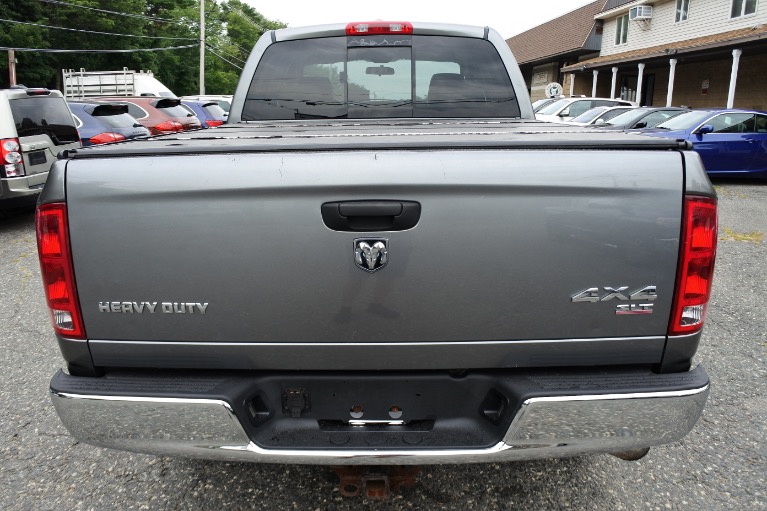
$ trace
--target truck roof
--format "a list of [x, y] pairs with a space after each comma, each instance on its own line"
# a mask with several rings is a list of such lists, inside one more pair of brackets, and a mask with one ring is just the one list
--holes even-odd
[[[464, 37], [487, 38], [490, 30], [494, 30], [489, 27], [483, 27], [468, 25], [422, 22], [408, 22], [412, 27], [414, 35], [438, 35]], [[310, 38], [338, 36], [346, 35], [347, 26], [358, 23], [339, 23], [280, 29], [273, 32], [272, 42], [276, 42]], [[382, 22], [367, 22], [371, 24]]]

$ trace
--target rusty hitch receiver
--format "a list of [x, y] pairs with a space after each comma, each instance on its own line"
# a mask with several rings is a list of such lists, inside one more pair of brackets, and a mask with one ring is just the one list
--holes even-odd
[[369, 500], [387, 500], [392, 492], [397, 492], [400, 488], [414, 486], [421, 468], [417, 466], [341, 466], [331, 469], [339, 478], [339, 491], [345, 497], [356, 497], [360, 495]]

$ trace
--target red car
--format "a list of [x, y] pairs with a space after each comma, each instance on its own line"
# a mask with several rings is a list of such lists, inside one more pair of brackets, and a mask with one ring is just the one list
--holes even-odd
[[134, 117], [154, 135], [172, 133], [202, 128], [200, 120], [181, 105], [181, 100], [174, 98], [142, 97], [100, 97], [93, 100], [123, 103], [128, 106], [128, 113]]

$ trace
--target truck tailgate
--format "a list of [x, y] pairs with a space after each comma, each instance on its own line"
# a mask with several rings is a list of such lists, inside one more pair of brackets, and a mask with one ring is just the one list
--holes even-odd
[[[677, 259], [683, 174], [680, 153], [672, 151], [419, 151], [398, 151], [207, 155], [74, 161], [67, 176], [73, 257], [80, 302], [89, 339], [108, 340], [262, 343], [475, 341], [663, 336], [668, 323]], [[413, 229], [388, 232], [338, 232], [326, 227], [321, 215], [322, 203], [360, 200], [416, 201], [421, 205], [421, 218]], [[358, 238], [388, 239], [388, 265], [372, 274], [355, 266], [354, 242]], [[617, 305], [639, 303], [628, 295], [651, 286], [658, 288], [651, 314], [616, 314]], [[601, 297], [620, 290], [606, 301], [573, 301], [573, 295], [597, 287]]]

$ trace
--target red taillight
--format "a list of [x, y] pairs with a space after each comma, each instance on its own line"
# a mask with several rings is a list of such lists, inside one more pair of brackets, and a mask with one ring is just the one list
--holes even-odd
[[204, 121], [207, 123], [208, 127], [216, 127], [222, 125], [224, 121], [222, 120], [206, 120], [208, 121]]
[[0, 140], [0, 158], [2, 161], [2, 177], [6, 178], [15, 177], [20, 177], [25, 175], [25, 171], [21, 149], [18, 139], [14, 138]]
[[693, 333], [701, 330], [705, 318], [706, 308], [710, 297], [716, 252], [717, 236], [717, 205], [715, 199], [695, 196], [685, 196], [679, 267], [675, 291], [669, 335], [680, 335]]
[[85, 339], [85, 334], [75, 284], [68, 233], [66, 204], [54, 203], [39, 206], [36, 213], [36, 226], [38, 249], [43, 283], [49, 308], [51, 312], [54, 329], [60, 335], [68, 338]]
[[408, 22], [391, 22], [376, 21], [372, 22], [361, 22], [349, 23], [346, 27], [346, 35], [379, 35], [402, 34], [413, 34], [413, 28], [412, 24]]
[[125, 136], [121, 134], [109, 132], [104, 132], [89, 138], [90, 143], [95, 144], [102, 144], [116, 142], [125, 140]]
[[180, 122], [174, 121], [165, 121], [158, 124], [152, 128], [152, 131], [158, 134], [173, 132], [179, 132], [183, 131], [183, 126]]

